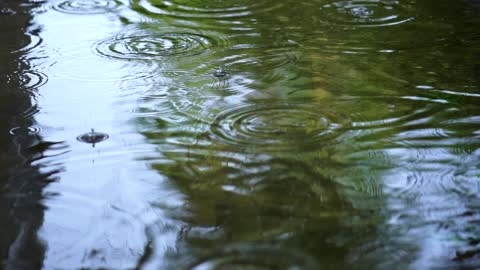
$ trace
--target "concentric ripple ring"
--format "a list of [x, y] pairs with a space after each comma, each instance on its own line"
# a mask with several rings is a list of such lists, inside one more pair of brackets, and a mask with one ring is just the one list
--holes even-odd
[[65, 0], [67, 1], [62, 1], [56, 4], [51, 7], [55, 10], [63, 13], [72, 14], [82, 15], [99, 14], [106, 13], [110, 12], [119, 8], [121, 3], [119, 1], [111, 0]]
[[407, 22], [414, 19], [412, 12], [413, 9], [411, 5], [398, 0], [342, 0], [327, 3], [321, 7], [322, 16], [326, 23], [342, 25], [347, 25], [357, 27], [379, 27], [396, 25]]
[[211, 131], [217, 139], [231, 144], [238, 145], [270, 146], [278, 148], [293, 146], [310, 146], [324, 143], [334, 139], [339, 136], [341, 132], [351, 124], [349, 119], [341, 114], [311, 105], [286, 103], [285, 104], [267, 105], [248, 105], [225, 111], [216, 118], [211, 126]]
[[209, 33], [197, 33], [187, 30], [180, 32], [171, 32], [164, 30], [161, 32], [156, 32], [141, 30], [139, 31], [131, 32], [103, 40], [94, 45], [94, 51], [100, 55], [111, 58], [127, 60], [153, 60], [168, 57], [178, 57], [191, 56], [201, 54], [211, 50], [212, 48], [222, 46], [227, 41]]
[[32, 126], [28, 127], [15, 127], [11, 129], [10, 130], [9, 132], [10, 134], [15, 136], [20, 135], [35, 135], [39, 134], [42, 130], [39, 126]]
[[249, 16], [253, 14], [257, 14], [272, 11], [284, 5], [281, 2], [273, 4], [267, 1], [213, 1], [202, 1], [198, 0], [192, 1], [178, 0], [174, 1], [140, 0], [132, 0], [133, 8], [149, 15], [162, 15], [185, 18], [198, 18], [215, 19], [236, 18]]
[[47, 82], [48, 78], [44, 73], [37, 71], [25, 71], [23, 72], [17, 72], [10, 74], [9, 73], [6, 77], [6, 83], [9, 84], [17, 84], [24, 89], [25, 89], [29, 90], [38, 88], [42, 86]]

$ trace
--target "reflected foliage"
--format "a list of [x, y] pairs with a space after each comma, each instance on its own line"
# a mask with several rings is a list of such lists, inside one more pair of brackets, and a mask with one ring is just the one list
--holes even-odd
[[[186, 223], [178, 241], [180, 256], [204, 256], [217, 252], [221, 257], [222, 247], [238, 243], [254, 243], [293, 248], [311, 256], [327, 269], [404, 269], [408, 265], [422, 268], [446, 266], [474, 265], [479, 261], [476, 237], [471, 234], [480, 212], [471, 202], [478, 199], [478, 165], [473, 161], [478, 155], [478, 66], [479, 40], [475, 30], [480, 20], [463, 2], [440, 5], [427, 1], [315, 1], [295, 3], [284, 1], [270, 5], [241, 3], [229, 5], [216, 3], [214, 9], [202, 10], [193, 2], [134, 1], [133, 8], [155, 20], [152, 24], [167, 22], [171, 25], [185, 25], [183, 19], [203, 29], [214, 29], [229, 42], [229, 46], [213, 48], [207, 54], [168, 62], [185, 75], [172, 79], [168, 86], [158, 85], [152, 87], [152, 93], [164, 93], [158, 96], [147, 96], [141, 110], [158, 115], [138, 118], [139, 129], [159, 150], [158, 156], [148, 158], [155, 168], [185, 194], [187, 203], [178, 219]], [[447, 247], [437, 255], [427, 250], [440, 245]], [[220, 68], [227, 76], [214, 76]], [[434, 232], [442, 236], [421, 238]], [[266, 7], [270, 9], [268, 15], [260, 15]]]
[[0, 143], [2, 150], [0, 158], [0, 269], [40, 269], [43, 263], [45, 246], [36, 234], [43, 221], [44, 209], [42, 201], [45, 197], [42, 189], [54, 180], [59, 168], [42, 169], [47, 165], [42, 160], [44, 151], [52, 147], [57, 147], [57, 143], [43, 141], [38, 134], [39, 130], [33, 116], [38, 110], [35, 97], [37, 88], [46, 80], [44, 75], [33, 70], [26, 57], [27, 53], [42, 41], [34, 35], [38, 32], [30, 22], [31, 17], [25, 9], [26, 3], [15, 1], [1, 1], [0, 6], [0, 31], [2, 35], [2, 42], [0, 46], [0, 113]]
[[[57, 24], [59, 20], [43, 20], [52, 28], [49, 42], [66, 28], [83, 29], [78, 47], [64, 48], [81, 51], [73, 56], [52, 51], [53, 88], [65, 85], [55, 72], [65, 72], [71, 87], [99, 90], [91, 97], [115, 97], [115, 101], [87, 99], [92, 102], [112, 104], [113, 116], [103, 122], [122, 121], [98, 151], [97, 161], [108, 169], [88, 166], [103, 173], [92, 183], [78, 181], [71, 173], [58, 188], [65, 197], [49, 205], [71, 205], [92, 220], [81, 225], [52, 220], [51, 231], [68, 223], [70, 231], [63, 231], [73, 244], [83, 232], [88, 235], [82, 243], [63, 254], [62, 238], [49, 239], [66, 259], [53, 252], [49, 262], [82, 267], [115, 267], [163, 269], [468, 269], [480, 266], [479, 220], [480, 96], [480, 46], [478, 6], [474, 0], [440, 2], [429, 0], [329, 0], [295, 1], [139, 0], [121, 1], [99, 0], [46, 2], [45, 14], [86, 23], [85, 27]], [[47, 84], [47, 74], [35, 71], [22, 56], [44, 44], [38, 30], [22, 33], [24, 39], [12, 36], [5, 48], [12, 49], [0, 56], [10, 69], [6, 74], [1, 130], [8, 131], [0, 144], [10, 147], [1, 171], [7, 175], [2, 185], [7, 206], [0, 212], [14, 236], [2, 238], [2, 260], [9, 266], [12, 248], [28, 226], [27, 242], [38, 256], [31, 259], [36, 267], [41, 264], [44, 248], [34, 236], [43, 218], [43, 187], [57, 175], [59, 164], [43, 164], [43, 150], [61, 148], [62, 144], [43, 142], [36, 132], [35, 118], [38, 109], [35, 89]], [[34, 219], [23, 218], [24, 211], [14, 212], [25, 187], [29, 192], [27, 209], [34, 209]], [[49, 213], [59, 219], [72, 214], [62, 206]], [[135, 128], [137, 138], [131, 140], [122, 125]], [[94, 194], [99, 183], [109, 183], [108, 190]], [[26, 172], [21, 185], [10, 183]], [[42, 180], [30, 188], [32, 178]], [[132, 238], [121, 233], [134, 230]]]

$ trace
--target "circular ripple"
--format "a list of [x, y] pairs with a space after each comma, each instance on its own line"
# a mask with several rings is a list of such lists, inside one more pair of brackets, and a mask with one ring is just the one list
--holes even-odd
[[23, 135], [34, 135], [38, 134], [43, 130], [38, 126], [32, 126], [28, 127], [15, 127], [10, 130], [9, 133], [14, 136]]
[[252, 105], [240, 107], [221, 113], [215, 120], [211, 127], [213, 133], [220, 139], [232, 144], [282, 147], [283, 146], [287, 147], [291, 145], [311, 145], [331, 140], [338, 136], [342, 129], [350, 125], [350, 120], [337, 113], [320, 109], [314, 106], [301, 104], [281, 104], [279, 105]]
[[33, 118], [34, 115], [40, 111], [38, 107], [37, 102], [35, 99], [31, 99], [31, 103], [30, 106], [29, 106], [19, 114], [19, 118], [24, 119], [29, 119]]
[[403, 2], [392, 0], [353, 0], [349, 1], [341, 1], [329, 2], [321, 7], [321, 17], [328, 23], [343, 25], [349, 25], [359, 27], [378, 27], [396, 25], [412, 20], [413, 18], [411, 10], [411, 6], [409, 3], [405, 4]]
[[167, 1], [163, 0], [159, 1], [151, 0], [133, 0], [134, 4], [133, 7], [149, 15], [165, 15], [186, 18], [211, 18], [215, 19], [244, 17], [254, 14], [269, 12], [284, 5], [280, 3], [272, 4], [270, 1], [249, 1], [245, 0], [227, 1], [209, 0], [205, 1], [197, 0], [192, 1], [182, 0]]
[[98, 42], [94, 47], [95, 51], [99, 54], [106, 57], [127, 60], [150, 60], [168, 57], [180, 57], [197, 55], [210, 51], [212, 48], [222, 46], [227, 42], [223, 39], [217, 38], [218, 34], [213, 36], [211, 33], [193, 33], [188, 31], [180, 32], [170, 32], [163, 30], [163, 33], [147, 31], [137, 31], [133, 33], [123, 34]]
[[188, 268], [192, 270], [214, 270], [233, 269], [266, 270], [273, 269], [277, 270], [288, 269], [303, 269], [301, 270], [319, 269], [315, 262], [308, 256], [288, 250], [279, 248], [258, 245], [254, 246], [245, 245], [243, 246], [237, 245], [239, 246], [230, 246], [219, 252], [213, 256], [204, 259]]
[[40, 72], [36, 71], [27, 71], [23, 72], [16, 72], [7, 76], [6, 81], [7, 85], [14, 84], [18, 84], [18, 86], [24, 89], [32, 89], [40, 87], [46, 83], [48, 79], [46, 75]]
[[111, 0], [68, 0], [57, 3], [52, 8], [63, 13], [83, 15], [98, 14], [110, 12], [116, 9], [120, 6], [120, 2]]
[[226, 61], [222, 64], [236, 70], [263, 70], [263, 73], [273, 69], [284, 68], [288, 66], [295, 65], [299, 60], [302, 55], [301, 51], [293, 46], [285, 46], [280, 48], [273, 48], [260, 50], [260, 48], [254, 48], [249, 50], [241, 49], [235, 51], [236, 55], [229, 57], [228, 62]]
[[25, 53], [34, 49], [40, 46], [41, 43], [42, 45], [43, 40], [38, 35], [32, 34], [26, 34], [26, 36], [22, 41], [22, 43], [21, 48], [16, 50], [12, 51], [12, 53]]
[[317, 37], [307, 42], [306, 47], [312, 52], [311, 57], [314, 58], [322, 57], [322, 59], [328, 59], [324, 55], [357, 55], [376, 54], [374, 55], [383, 54], [390, 54], [395, 53], [399, 50], [392, 47], [385, 47], [388, 46], [393, 46], [398, 47], [398, 45], [393, 42], [388, 42], [391, 43], [387, 46], [385, 42], [381, 43], [374, 40], [362, 41], [360, 37], [355, 37], [351, 34], [350, 39], [338, 39], [321, 37]]

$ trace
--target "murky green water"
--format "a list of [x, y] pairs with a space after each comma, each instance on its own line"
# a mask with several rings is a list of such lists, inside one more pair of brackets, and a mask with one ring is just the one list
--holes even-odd
[[480, 4], [478, 0], [319, 0], [307, 1], [279, 0], [169, 0], [78, 0], [26, 1], [0, 0], [0, 147], [0, 259], [2, 269], [178, 269], [201, 270], [268, 269], [476, 269], [480, 264]]

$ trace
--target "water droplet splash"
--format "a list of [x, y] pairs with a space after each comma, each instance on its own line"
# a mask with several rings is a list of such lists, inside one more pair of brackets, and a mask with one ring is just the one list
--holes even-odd
[[92, 147], [95, 147], [95, 144], [107, 140], [109, 137], [109, 135], [105, 133], [97, 132], [93, 129], [90, 130], [92, 131], [78, 136], [77, 139], [78, 141], [90, 144], [92, 144]]
[[214, 77], [219, 78], [223, 78], [227, 76], [228, 74], [226, 70], [222, 68], [218, 68], [214, 71], [213, 75]]

